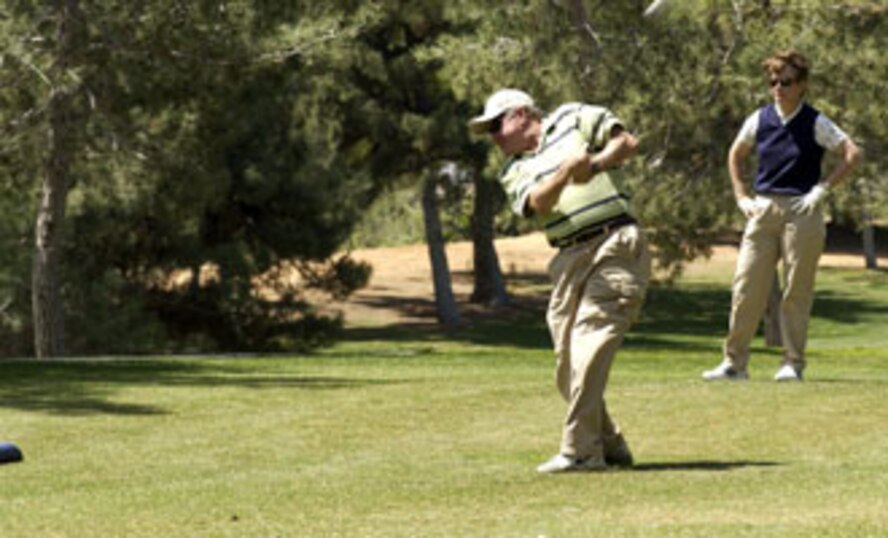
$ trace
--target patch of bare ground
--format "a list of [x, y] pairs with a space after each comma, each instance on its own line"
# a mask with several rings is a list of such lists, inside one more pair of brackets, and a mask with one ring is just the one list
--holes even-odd
[[[345, 301], [328, 305], [344, 314], [346, 327], [386, 326], [396, 324], [435, 325], [434, 293], [427, 247], [423, 244], [352, 251], [353, 258], [369, 263], [374, 268], [368, 287], [355, 293]], [[541, 232], [525, 236], [497, 239], [496, 248], [514, 302], [510, 311], [520, 311], [532, 306], [542, 307], [546, 299], [547, 282], [546, 269], [548, 261], [555, 252], [547, 243]], [[488, 308], [468, 302], [472, 287], [472, 246], [470, 242], [455, 242], [447, 245], [447, 256], [453, 283], [453, 289], [461, 314], [469, 321], [491, 314]], [[865, 267], [859, 234], [831, 229], [828, 235], [827, 249], [821, 259], [820, 267]], [[691, 278], [705, 275], [732, 274], [737, 256], [737, 244], [736, 240], [714, 247], [711, 257], [698, 259], [686, 265], [684, 275]], [[877, 240], [880, 268], [888, 267], [887, 230], [880, 229]]]

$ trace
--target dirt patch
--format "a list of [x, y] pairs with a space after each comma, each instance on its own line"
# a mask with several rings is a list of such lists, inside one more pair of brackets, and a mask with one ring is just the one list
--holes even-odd
[[[427, 248], [424, 244], [361, 250], [352, 252], [353, 258], [369, 263], [374, 270], [368, 287], [358, 291], [346, 301], [331, 306], [344, 311], [346, 326], [381, 326], [405, 323], [435, 324], [434, 294]], [[509, 283], [519, 280], [545, 281], [547, 263], [555, 251], [546, 242], [542, 233], [535, 233], [519, 237], [497, 239], [496, 246], [502, 268]], [[457, 242], [447, 245], [447, 257], [453, 281], [453, 290], [461, 311], [468, 318], [483, 314], [484, 309], [470, 304], [468, 298], [472, 290], [472, 246], [470, 242]], [[820, 267], [853, 267], [864, 268], [865, 264], [859, 235], [830, 230], [827, 251], [821, 259]], [[696, 260], [687, 265], [684, 274], [689, 277], [733, 272], [737, 254], [736, 244], [716, 245], [710, 258]], [[888, 249], [882, 248], [879, 253], [879, 267], [888, 267]], [[885, 236], [877, 236], [877, 244], [886, 245]]]

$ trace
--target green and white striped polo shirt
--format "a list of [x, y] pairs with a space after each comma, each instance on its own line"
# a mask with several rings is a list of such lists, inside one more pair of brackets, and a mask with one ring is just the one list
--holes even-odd
[[[605, 146], [614, 127], [623, 123], [607, 108], [579, 103], [567, 103], [543, 119], [541, 141], [536, 151], [512, 157], [505, 165], [499, 178], [509, 197], [513, 211], [522, 216], [529, 216], [528, 197], [533, 186], [554, 174], [565, 159], [590, 146], [599, 151]], [[629, 197], [624, 185], [623, 172], [619, 169], [611, 169], [597, 174], [586, 184], [569, 184], [562, 192], [558, 202], [551, 213], [539, 219], [550, 244], [557, 245], [597, 227], [631, 216]]]

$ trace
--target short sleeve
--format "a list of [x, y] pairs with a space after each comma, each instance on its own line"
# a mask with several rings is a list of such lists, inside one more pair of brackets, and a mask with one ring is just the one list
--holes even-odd
[[528, 217], [531, 213], [527, 204], [531, 189], [535, 183], [535, 177], [527, 171], [527, 167], [523, 166], [521, 162], [513, 159], [506, 163], [500, 175], [500, 181], [508, 197], [511, 210], [517, 215], [524, 217]]
[[747, 146], [754, 146], [756, 143], [756, 134], [758, 130], [760, 112], [758, 110], [748, 116], [744, 122], [734, 141], [734, 144], [741, 144]]
[[583, 105], [579, 112], [579, 127], [582, 134], [587, 141], [594, 147], [599, 148], [603, 148], [610, 139], [610, 134], [615, 126], [625, 127], [623, 123], [613, 112], [606, 108], [592, 105]]
[[836, 151], [849, 136], [824, 114], [820, 113], [817, 118], [815, 124], [815, 140], [820, 146], [832, 151]]

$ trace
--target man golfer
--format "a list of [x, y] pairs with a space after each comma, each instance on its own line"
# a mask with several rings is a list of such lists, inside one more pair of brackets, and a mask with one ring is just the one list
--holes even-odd
[[[808, 60], [796, 51], [776, 52], [763, 63], [774, 102], [760, 109], [748, 117], [729, 152], [728, 165], [737, 204], [748, 220], [741, 243], [733, 285], [733, 296], [728, 333], [724, 343], [724, 357], [719, 366], [702, 374], [705, 380], [743, 380], [748, 378], [749, 348], [766, 306], [777, 262], [782, 259], [785, 283], [780, 308], [780, 321], [784, 352], [783, 362], [775, 376], [776, 381], [801, 381], [806, 364], [805, 352], [810, 311], [812, 307], [816, 268], [824, 246], [826, 233], [821, 205], [829, 189], [843, 181], [859, 160], [859, 151], [853, 141], [827, 117], [805, 102], [809, 69]], [[758, 171], [754, 183], [755, 195], [748, 195], [743, 176], [743, 163], [754, 149], [758, 157]], [[825, 150], [835, 152], [840, 159], [826, 179], [821, 179], [821, 163]]]
[[540, 473], [605, 470], [610, 465], [631, 466], [633, 458], [622, 434], [605, 407], [604, 393], [611, 365], [627, 331], [639, 311], [649, 279], [650, 261], [645, 238], [630, 210], [629, 197], [624, 187], [621, 165], [635, 153], [638, 142], [610, 110], [582, 103], [566, 103], [545, 117], [528, 94], [520, 90], [502, 89], [489, 96], [482, 114], [468, 122], [474, 133], [488, 134], [508, 158], [500, 178], [516, 214], [537, 220], [544, 230], [549, 243], [559, 250], [547, 268], [554, 286], [546, 315], [556, 355], [556, 383], [568, 406], [559, 453], [537, 468]]

